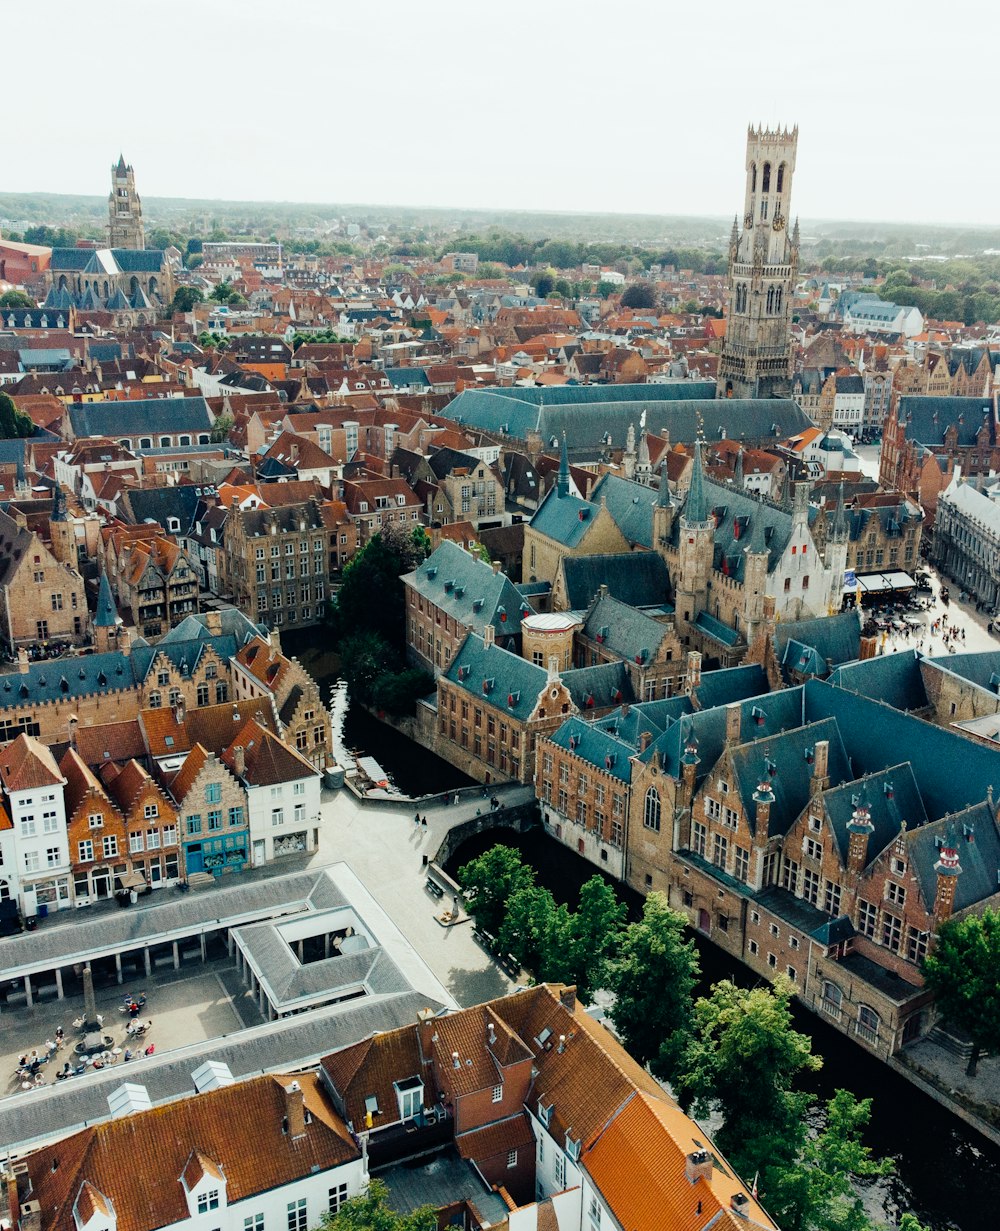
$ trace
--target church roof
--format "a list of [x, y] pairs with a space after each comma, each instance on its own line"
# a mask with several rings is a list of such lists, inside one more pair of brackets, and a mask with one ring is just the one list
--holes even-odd
[[95, 627], [114, 627], [117, 622], [117, 611], [106, 572], [101, 572], [97, 606], [93, 622]]

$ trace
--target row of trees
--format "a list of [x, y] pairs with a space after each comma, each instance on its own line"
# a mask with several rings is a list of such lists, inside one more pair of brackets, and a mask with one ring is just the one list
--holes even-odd
[[[557, 902], [515, 850], [499, 845], [461, 868], [458, 875], [477, 925], [539, 980], [575, 983], [583, 1001], [605, 988], [613, 997], [610, 1018], [626, 1049], [658, 1078], [670, 1083], [684, 1109], [696, 1115], [723, 1117], [716, 1140], [739, 1174], [748, 1181], [757, 1176], [758, 1191], [772, 1216], [785, 1231], [876, 1231], [854, 1187], [854, 1181], [890, 1175], [892, 1163], [874, 1159], [862, 1138], [871, 1116], [871, 1102], [839, 1089], [825, 1105], [822, 1129], [811, 1132], [807, 1117], [816, 1097], [801, 1088], [800, 1081], [822, 1066], [808, 1036], [793, 1029], [791, 1008], [794, 986], [783, 978], [772, 987], [742, 988], [726, 980], [714, 985], [707, 996], [694, 999], [700, 971], [694, 942], [686, 937], [686, 920], [657, 892], [646, 897], [641, 919], [626, 924], [626, 908], [603, 877], [595, 875], [582, 888], [576, 912]], [[918, 1222], [907, 1214], [899, 1231], [921, 1231]]]

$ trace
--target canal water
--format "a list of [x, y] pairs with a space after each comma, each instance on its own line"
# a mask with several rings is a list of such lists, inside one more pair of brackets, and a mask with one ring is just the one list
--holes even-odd
[[340, 661], [336, 652], [320, 639], [326, 635], [324, 630], [309, 630], [296, 634], [285, 634], [282, 639], [282, 652], [295, 657], [319, 684], [324, 705], [332, 705], [334, 754], [341, 765], [350, 765], [356, 753], [373, 757], [387, 773], [390, 784], [403, 794], [417, 797], [469, 785], [472, 780], [451, 765], [378, 720], [360, 706], [350, 706], [345, 682], [340, 678]]
[[[812, 1037], [814, 1052], [824, 1058], [823, 1069], [808, 1078], [807, 1086], [824, 1103], [839, 1087], [874, 1100], [871, 1123], [865, 1138], [877, 1157], [891, 1157], [897, 1169], [894, 1178], [867, 1186], [863, 1193], [870, 1214], [894, 1227], [900, 1211], [911, 1211], [935, 1231], [989, 1231], [1000, 1226], [1000, 1150], [814, 1014], [795, 1008], [795, 1026]], [[359, 707], [350, 708], [335, 653], [319, 643], [315, 634], [283, 637], [284, 652], [295, 655], [321, 684], [325, 704], [333, 698], [334, 740], [338, 752], [361, 752], [375, 757], [401, 792], [416, 795], [459, 787], [470, 781], [457, 770], [378, 721]], [[557, 899], [575, 907], [582, 884], [598, 870], [590, 863], [538, 830], [521, 835], [505, 830], [477, 835], [462, 845], [446, 866], [449, 874], [497, 843], [516, 847]], [[747, 986], [756, 978], [706, 938], [694, 932], [702, 969], [702, 993], [722, 977]], [[627, 903], [632, 919], [641, 914], [641, 897], [611, 881]]]
[[[894, 1177], [865, 1186], [862, 1193], [870, 1215], [895, 1226], [900, 1212], [911, 1211], [935, 1231], [983, 1231], [1000, 1226], [1000, 1149], [812, 1013], [795, 1006], [795, 1027], [813, 1038], [813, 1052], [823, 1057], [823, 1068], [803, 1083], [823, 1103], [840, 1087], [873, 1100], [872, 1119], [864, 1139], [876, 1156], [892, 1158], [897, 1171]], [[457, 850], [445, 868], [453, 877], [461, 866], [498, 843], [518, 848], [525, 861], [536, 869], [539, 883], [549, 888], [556, 898], [575, 908], [581, 885], [598, 871], [593, 865], [537, 829], [521, 836], [505, 829], [473, 836]], [[703, 975], [699, 994], [705, 994], [712, 983], [726, 977], [747, 987], [758, 981], [751, 971], [733, 960], [704, 936], [694, 933]], [[639, 917], [642, 897], [609, 880], [628, 903], [630, 917]], [[814, 1113], [812, 1119], [817, 1126], [821, 1117]]]

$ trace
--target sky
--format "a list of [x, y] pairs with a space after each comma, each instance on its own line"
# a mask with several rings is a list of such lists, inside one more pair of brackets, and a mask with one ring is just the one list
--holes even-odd
[[993, 225], [1000, 221], [1000, 166], [989, 130], [997, 115], [990, 59], [1000, 26], [1000, 9], [991, 0], [887, 4], [878, 0], [786, 3], [559, 0], [287, 0], [73, 0], [5, 1], [1, 18], [6, 116], [0, 152], [2, 190], [105, 194], [120, 150], [135, 167], [140, 196], [730, 216], [742, 210], [747, 124], [800, 126], [791, 211], [804, 217]]

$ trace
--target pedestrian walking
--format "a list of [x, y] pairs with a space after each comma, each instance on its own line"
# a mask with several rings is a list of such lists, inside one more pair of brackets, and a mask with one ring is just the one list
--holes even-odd
[[420, 822], [420, 815], [418, 811], [414, 817], [414, 824], [419, 826]]
[[422, 828], [427, 829], [428, 827], [428, 821], [426, 815], [424, 815], [421, 820]]

